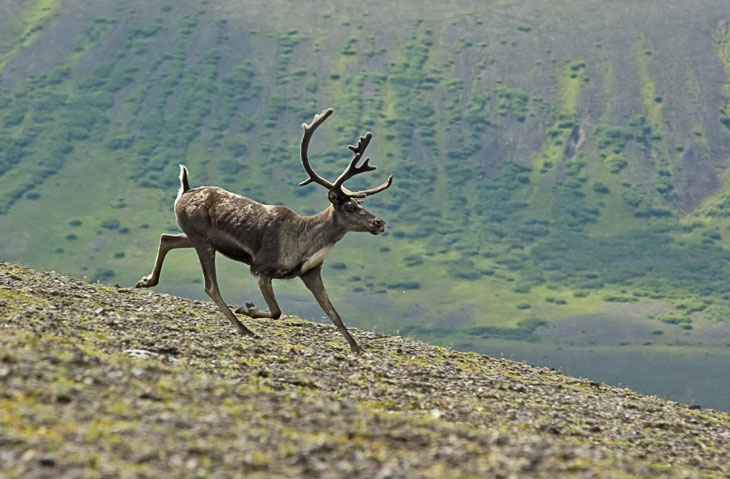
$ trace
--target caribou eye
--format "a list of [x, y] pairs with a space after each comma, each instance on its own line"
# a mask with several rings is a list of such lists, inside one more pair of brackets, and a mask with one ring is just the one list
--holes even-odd
[[354, 204], [349, 203], [344, 206], [344, 209], [347, 213], [351, 213], [355, 212], [356, 208]]

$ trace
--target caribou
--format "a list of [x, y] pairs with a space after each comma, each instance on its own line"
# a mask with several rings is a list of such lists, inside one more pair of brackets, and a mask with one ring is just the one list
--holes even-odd
[[362, 349], [351, 335], [328, 297], [321, 275], [322, 263], [335, 244], [349, 232], [367, 232], [378, 236], [386, 231], [386, 222], [365, 209], [360, 202], [364, 198], [386, 189], [392, 184], [392, 174], [380, 186], [360, 191], [350, 191], [342, 185], [353, 176], [377, 169], [369, 164], [370, 157], [361, 162], [364, 153], [373, 135], [369, 132], [360, 137], [356, 145], [347, 145], [354, 154], [348, 165], [333, 183], [318, 175], [309, 163], [308, 148], [313, 132], [334, 112], [330, 107], [315, 116], [310, 124], [304, 123], [300, 150], [301, 160], [308, 177], [299, 186], [315, 183], [328, 190], [329, 206], [317, 214], [310, 216], [302, 216], [283, 206], [262, 204], [246, 197], [212, 186], [190, 187], [187, 168], [180, 164], [180, 187], [174, 206], [175, 215], [182, 234], [161, 234], [153, 271], [137, 282], [136, 287], [152, 287], [158, 284], [163, 261], [170, 250], [181, 248], [194, 248], [202, 268], [205, 292], [219, 308], [241, 335], [254, 336], [253, 332], [240, 322], [222, 298], [217, 282], [215, 262], [216, 253], [248, 265], [268, 307], [268, 311], [260, 309], [250, 302], [236, 311], [250, 317], [278, 319], [281, 315], [272, 286], [272, 279], [287, 279], [299, 277], [337, 328], [346, 339], [353, 353], [361, 353]]

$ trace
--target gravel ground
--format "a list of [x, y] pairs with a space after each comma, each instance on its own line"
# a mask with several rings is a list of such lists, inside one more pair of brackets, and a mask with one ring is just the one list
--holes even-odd
[[273, 477], [350, 478], [730, 478], [730, 415], [678, 404], [512, 361], [435, 347], [411, 339], [352, 330], [368, 353], [352, 357], [336, 329], [289, 316], [277, 320], [241, 318], [259, 337], [252, 340], [239, 337], [214, 305], [150, 292], [88, 284], [52, 273], [43, 273], [0, 262], [0, 478], [269, 478]]

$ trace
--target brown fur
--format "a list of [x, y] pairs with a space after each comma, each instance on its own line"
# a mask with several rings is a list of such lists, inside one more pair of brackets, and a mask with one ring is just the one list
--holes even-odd
[[266, 205], [217, 187], [207, 186], [190, 189], [187, 168], [181, 165], [181, 187], [173, 209], [183, 234], [179, 235], [162, 234], [153, 271], [138, 282], [136, 287], [150, 287], [158, 284], [161, 266], [168, 251], [178, 248], [195, 248], [203, 270], [206, 292], [241, 334], [253, 336], [252, 332], [239, 321], [224, 302], [218, 288], [215, 269], [215, 253], [219, 252], [228, 258], [248, 264], [252, 275], [256, 278], [270, 311], [263, 311], [250, 304], [238, 311], [253, 317], [279, 318], [281, 313], [271, 286], [271, 280], [300, 277], [313, 294], [320, 305], [347, 340], [354, 353], [362, 350], [349, 333], [329, 300], [321, 278], [321, 265], [332, 247], [350, 231], [367, 232], [375, 235], [384, 233], [386, 223], [362, 207], [358, 198], [377, 193], [390, 186], [392, 176], [380, 187], [360, 192], [352, 192], [341, 186], [345, 180], [357, 174], [375, 169], [365, 161], [360, 168], [357, 164], [369, 140], [362, 137], [357, 147], [350, 147], [356, 154], [348, 167], [334, 184], [317, 176], [309, 165], [306, 151], [312, 132], [332, 113], [331, 108], [316, 116], [311, 125], [303, 125], [305, 132], [302, 142], [302, 161], [311, 177], [303, 183], [314, 181], [328, 188], [331, 205], [316, 215], [302, 217], [286, 207]]

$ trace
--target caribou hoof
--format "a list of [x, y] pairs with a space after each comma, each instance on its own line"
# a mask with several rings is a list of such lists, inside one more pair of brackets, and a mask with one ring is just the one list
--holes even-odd
[[158, 283], [154, 282], [154, 284], [151, 279], [151, 275], [149, 275], [141, 278], [139, 282], [136, 283], [135, 288], [145, 288], [154, 286]]
[[253, 332], [249, 330], [238, 330], [238, 334], [244, 338], [252, 340], [260, 339], [261, 337]]
[[243, 314], [248, 316], [253, 317], [252, 315], [257, 309], [253, 303], [245, 303], [245, 307], [240, 307], [235, 310], [236, 313]]

